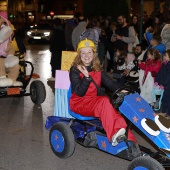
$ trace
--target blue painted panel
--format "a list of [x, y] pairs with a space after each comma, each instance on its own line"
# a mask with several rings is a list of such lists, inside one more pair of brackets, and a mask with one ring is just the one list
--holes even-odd
[[[124, 100], [122, 104], [119, 108], [120, 112], [125, 116], [136, 126], [152, 141], [160, 148], [166, 149], [170, 149], [170, 134], [166, 133], [161, 130], [160, 129], [160, 134], [157, 136], [153, 136], [146, 132], [141, 125], [141, 120], [144, 118], [148, 118], [154, 121], [155, 115], [156, 114], [152, 109], [151, 107], [139, 94], [135, 93], [136, 94], [132, 94], [125, 96]], [[170, 156], [169, 154], [168, 154], [167, 155], [169, 158]]]
[[107, 137], [98, 135], [96, 135], [99, 148], [99, 149], [114, 155], [116, 155], [120, 152], [128, 148], [127, 147], [127, 146], [125, 142], [121, 142], [116, 146], [114, 148], [108, 140]]

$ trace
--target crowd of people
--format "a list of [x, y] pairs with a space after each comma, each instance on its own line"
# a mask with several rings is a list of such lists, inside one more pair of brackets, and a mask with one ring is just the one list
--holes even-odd
[[[64, 28], [61, 28], [61, 23], [60, 19], [55, 19], [54, 23], [55, 27], [53, 32], [54, 36], [52, 36], [50, 48], [52, 55], [51, 62], [52, 70], [61, 69], [61, 54], [62, 50], [73, 51], [77, 51], [78, 54], [74, 61], [70, 71], [70, 78], [72, 86], [72, 95], [70, 101], [70, 106], [71, 110], [84, 116], [89, 116], [98, 117], [101, 121], [109, 141], [111, 142], [113, 146], [117, 145], [117, 137], [125, 134], [126, 130], [126, 123], [119, 113], [112, 107], [107, 97], [101, 95], [101, 84], [112, 91], [128, 83], [139, 92], [142, 97], [155, 109], [158, 109], [158, 103], [162, 103], [161, 115], [170, 118], [170, 90], [170, 36], [170, 27], [169, 20], [165, 20], [162, 14], [160, 13], [153, 17], [148, 17], [143, 20], [142, 36], [142, 40], [139, 41], [140, 35], [139, 19], [138, 15], [133, 15], [130, 22], [127, 22], [127, 17], [123, 14], [119, 14], [117, 17], [117, 21], [113, 21], [111, 17], [88, 15], [85, 19], [80, 13], [76, 13], [73, 18], [66, 21]], [[130, 130], [128, 138], [136, 142], [136, 140]], [[54, 60], [60, 64], [53, 63], [53, 57], [57, 57]], [[50, 80], [54, 80], [55, 74], [53, 71], [52, 76], [54, 76]], [[58, 51], [58, 55], [54, 54]], [[162, 93], [157, 93], [161, 91]]]
[[[52, 55], [51, 62], [52, 70], [60, 69], [61, 69], [61, 50], [76, 51], [78, 45], [81, 40], [88, 39], [93, 41], [97, 49], [97, 54], [102, 68], [111, 75], [114, 80], [123, 85], [127, 82], [135, 82], [135, 87], [139, 87], [138, 91], [141, 95], [149, 104], [155, 108], [158, 108], [158, 101], [160, 100], [160, 96], [152, 97], [154, 96], [153, 91], [156, 81], [160, 87], [164, 86], [164, 95], [162, 100], [163, 106], [169, 107], [169, 109], [163, 109], [163, 112], [170, 117], [170, 103], [167, 104], [167, 94], [170, 98], [170, 92], [166, 89], [169, 89], [170, 77], [169, 73], [170, 69], [168, 57], [170, 46], [170, 19], [165, 19], [163, 15], [159, 12], [157, 15], [148, 17], [144, 11], [143, 16], [142, 31], [142, 40], [140, 40], [140, 30], [139, 15], [133, 15], [128, 23], [127, 18], [124, 14], [119, 14], [117, 17], [117, 21], [113, 21], [110, 16], [105, 17], [101, 15], [100, 16], [88, 15], [84, 18], [80, 13], [76, 13], [72, 19], [67, 20], [63, 28], [60, 19], [55, 19], [54, 22], [55, 27], [54, 30], [54, 36], [52, 36], [50, 48]], [[165, 83], [156, 77], [166, 77]], [[54, 80], [55, 72], [52, 71], [52, 78], [48, 80]], [[55, 57], [55, 62], [60, 64], [52, 64]], [[167, 71], [162, 72], [162, 68]], [[58, 52], [58, 54], [54, 53]]]

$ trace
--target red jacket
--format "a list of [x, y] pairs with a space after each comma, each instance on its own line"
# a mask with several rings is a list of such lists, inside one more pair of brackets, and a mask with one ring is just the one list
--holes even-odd
[[139, 65], [140, 68], [145, 71], [145, 76], [147, 76], [148, 72], [151, 72], [152, 77], [154, 77], [155, 78], [157, 74], [161, 67], [162, 63], [160, 59], [158, 59], [155, 63], [153, 59], [151, 60], [152, 59], [147, 59], [146, 62], [141, 62]]

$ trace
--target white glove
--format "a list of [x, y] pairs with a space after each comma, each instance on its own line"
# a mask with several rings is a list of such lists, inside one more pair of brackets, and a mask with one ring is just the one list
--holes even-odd
[[8, 55], [6, 59], [5, 57], [4, 64], [5, 62], [5, 67], [8, 68], [16, 66], [19, 62], [19, 58], [15, 56], [11, 55]]
[[5, 27], [1, 28], [0, 33], [0, 45], [2, 43], [9, 38], [11, 37], [9, 36], [11, 36], [13, 32], [11, 27], [9, 26], [3, 26]]

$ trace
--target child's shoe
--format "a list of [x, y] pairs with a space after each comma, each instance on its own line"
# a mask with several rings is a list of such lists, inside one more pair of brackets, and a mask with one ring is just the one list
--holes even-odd
[[126, 131], [125, 128], [121, 128], [120, 130], [113, 135], [112, 140], [112, 146], [116, 146], [118, 143], [117, 138], [124, 135]]

